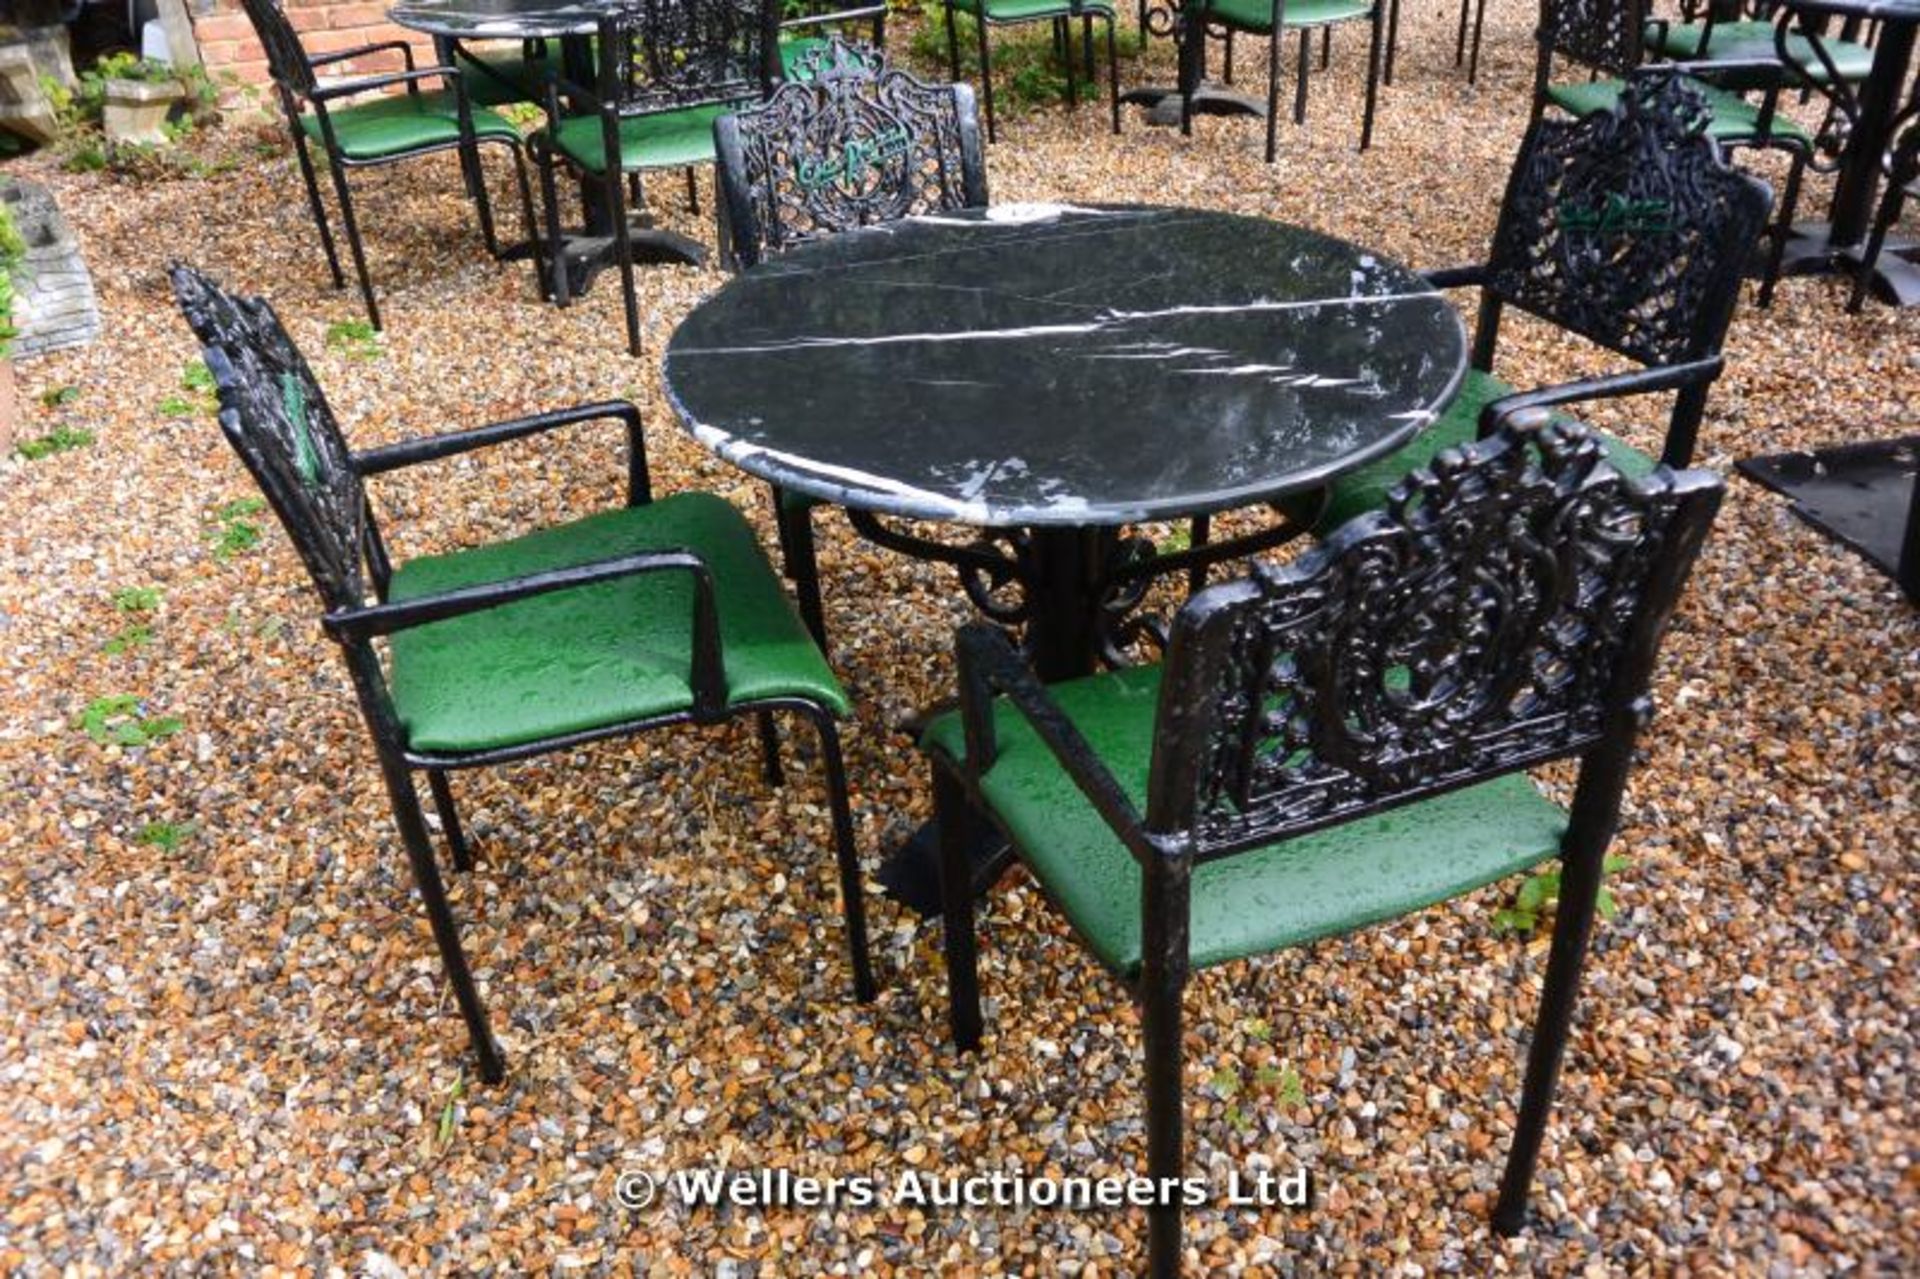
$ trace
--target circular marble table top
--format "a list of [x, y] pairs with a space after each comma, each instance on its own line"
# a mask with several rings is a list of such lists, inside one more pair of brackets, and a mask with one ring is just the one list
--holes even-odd
[[390, 7], [388, 16], [396, 24], [433, 35], [458, 39], [528, 39], [594, 34], [601, 18], [617, 6], [615, 0], [401, 0]]
[[1105, 526], [1199, 514], [1311, 488], [1402, 445], [1453, 398], [1465, 370], [1465, 333], [1455, 309], [1417, 275], [1360, 247], [1283, 223], [1179, 208], [1003, 205], [992, 210], [915, 218], [803, 244], [736, 277], [693, 311], [674, 334], [664, 359], [667, 390], [685, 424], [703, 444], [755, 476], [832, 503], [901, 516], [992, 526]]

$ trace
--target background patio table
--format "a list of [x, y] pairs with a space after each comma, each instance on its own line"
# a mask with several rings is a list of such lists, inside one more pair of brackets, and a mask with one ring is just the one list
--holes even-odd
[[[523, 40], [559, 40], [563, 75], [576, 84], [591, 89], [597, 76], [591, 42], [603, 17], [620, 8], [620, 0], [400, 0], [387, 11], [395, 24], [432, 36], [440, 63], [455, 66], [455, 49], [462, 41]], [[601, 203], [583, 190], [581, 202], [585, 224], [583, 231], [565, 235], [562, 255], [567, 268], [569, 297], [584, 294], [599, 270], [614, 263], [615, 243]], [[706, 247], [681, 235], [655, 228], [644, 208], [630, 215], [630, 236], [636, 260], [702, 261]], [[532, 245], [517, 252], [531, 256]]]
[[[1881, 161], [1891, 142], [1892, 125], [1909, 88], [1912, 55], [1920, 22], [1920, 0], [1787, 0], [1792, 8], [1806, 15], [1875, 20], [1881, 24], [1869, 77], [1859, 90], [1858, 111], [1843, 152], [1828, 223], [1801, 223], [1786, 251], [1784, 271], [1792, 274], [1828, 271], [1851, 273], [1856, 263], [1848, 254], [1857, 253], [1866, 237], [1882, 175]], [[1889, 237], [1875, 272], [1879, 289], [1898, 306], [1920, 306], [1920, 268], [1900, 255], [1915, 246]]]

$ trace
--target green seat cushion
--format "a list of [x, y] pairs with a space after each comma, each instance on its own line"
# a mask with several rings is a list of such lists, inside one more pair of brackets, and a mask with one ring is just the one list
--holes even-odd
[[[1709, 35], [1704, 22], [1669, 24], [1663, 34], [1657, 26], [1648, 26], [1648, 44], [1657, 51], [1679, 61], [1709, 58], [1731, 61], [1778, 59], [1774, 23], [1770, 21], [1715, 22]], [[1858, 83], [1869, 76], [1874, 50], [1858, 43], [1823, 37], [1821, 42], [1833, 60], [1842, 81]], [[1788, 52], [1793, 61], [1819, 83], [1830, 78], [1807, 38], [1796, 33], [1788, 35]], [[1700, 47], [1703, 36], [1708, 40], [1706, 49]]]
[[[1069, 16], [1072, 10], [1067, 0], [984, 0], [987, 20], [996, 24], [1012, 24], [1052, 18]], [[1081, 13], [1111, 17], [1113, 10], [1110, 0], [1090, 0], [1082, 6]], [[978, 17], [983, 0], [953, 0], [953, 8]]]
[[[623, 119], [619, 126], [620, 170], [686, 166], [710, 162], [714, 159], [713, 120], [735, 108], [727, 104], [711, 104]], [[559, 150], [581, 167], [595, 173], [607, 171], [601, 119], [596, 115], [571, 117], [561, 122], [554, 139]]]
[[[685, 572], [666, 570], [548, 594], [398, 632], [390, 640], [392, 698], [412, 750], [466, 753], [508, 746], [691, 708], [692, 578]], [[844, 715], [849, 705], [834, 675], [801, 624], [742, 515], [726, 501], [710, 494], [690, 493], [603, 513], [488, 546], [407, 561], [393, 573], [389, 598], [398, 601], [648, 550], [687, 548], [704, 559], [714, 580], [729, 706], [777, 697], [799, 697]]]
[[778, 49], [783, 79], [794, 79], [793, 70], [796, 63], [805, 55], [827, 46], [828, 41], [825, 37], [806, 37], [784, 38], [779, 42]]
[[[1445, 900], [1557, 855], [1567, 817], [1520, 773], [1195, 867], [1191, 886], [1190, 962], [1197, 968], [1268, 952], [1353, 930]], [[1126, 978], [1137, 974], [1141, 959], [1141, 891], [1138, 864], [1010, 703], [996, 704], [997, 758], [981, 780], [982, 796], [1021, 850], [1033, 873], [1100, 959]], [[1054, 685], [1050, 692], [1136, 804], [1145, 805], [1160, 668], [1134, 668]], [[959, 714], [949, 713], [929, 724], [924, 742], [957, 758], [965, 754]]]
[[[1704, 92], [1713, 114], [1706, 132], [1719, 141], [1741, 141], [1758, 137], [1759, 107], [1729, 90], [1703, 84], [1696, 80], [1691, 82]], [[1622, 83], [1616, 79], [1550, 85], [1547, 91], [1548, 98], [1568, 114], [1583, 116], [1592, 112], [1612, 109], [1620, 94]], [[1811, 138], [1804, 128], [1789, 116], [1776, 112], [1771, 125], [1772, 134], [1811, 143]]]
[[[1402, 448], [1341, 477], [1332, 486], [1326, 508], [1315, 527], [1323, 532], [1334, 529], [1360, 514], [1384, 507], [1390, 490], [1408, 473], [1431, 462], [1443, 449], [1468, 443], [1477, 437], [1480, 414], [1489, 403], [1513, 392], [1513, 388], [1487, 373], [1469, 369], [1458, 396], [1433, 424]], [[1632, 478], [1644, 478], [1655, 470], [1657, 460], [1606, 432], [1595, 432], [1615, 469]]]
[[[329, 108], [334, 134], [342, 153], [351, 160], [372, 160], [454, 144], [459, 138], [457, 101], [451, 91], [444, 91], [393, 94], [376, 100]], [[520, 135], [511, 123], [485, 107], [474, 105], [471, 114], [476, 139], [499, 138], [518, 143]], [[301, 128], [313, 139], [322, 140], [318, 117], [310, 112], [301, 116]]]
[[[1283, 26], [1288, 29], [1319, 26], [1364, 18], [1371, 14], [1373, 6], [1365, 0], [1287, 0], [1282, 17]], [[1272, 0], [1212, 0], [1208, 10], [1210, 20], [1224, 26], [1251, 32], [1267, 32], [1272, 26]]]

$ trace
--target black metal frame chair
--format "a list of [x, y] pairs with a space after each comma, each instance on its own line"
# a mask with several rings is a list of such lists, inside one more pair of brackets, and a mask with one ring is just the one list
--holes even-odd
[[[731, 693], [727, 597], [749, 573], [758, 547], [743, 520], [719, 499], [695, 493], [653, 502], [638, 409], [625, 401], [590, 404], [354, 452], [349, 448], [310, 369], [267, 302], [231, 296], [191, 267], [175, 266], [171, 273], [180, 307], [200, 341], [219, 390], [221, 429], [263, 491], [292, 540], [325, 607], [323, 629], [339, 644], [377, 756], [399, 834], [485, 1081], [498, 1082], [505, 1069], [462, 947], [411, 774], [425, 771], [456, 870], [470, 869], [471, 856], [446, 775], [453, 770], [491, 765], [662, 727], [757, 716], [768, 779], [780, 779], [774, 712], [796, 713], [814, 724], [823, 753], [855, 993], [862, 1001], [873, 997], [858, 860], [835, 712], [820, 695], [789, 690], [736, 699]], [[677, 581], [687, 584], [676, 613], [673, 599], [651, 597], [676, 645], [686, 648], [685, 697], [636, 717], [605, 709], [568, 731], [532, 736], [523, 731], [481, 750], [420, 743], [405, 717], [397, 636], [543, 600], [583, 609], [595, 587], [637, 591]], [[621, 422], [628, 438], [626, 509], [535, 533], [541, 538], [620, 516], [622, 552], [570, 557], [532, 569], [498, 562], [468, 582], [388, 595], [409, 564], [394, 565], [372, 513], [364, 482], [377, 475], [586, 422]], [[644, 536], [644, 524], [675, 502], [724, 510], [744, 569], [727, 574], [725, 556], [670, 528], [659, 538]], [[495, 613], [489, 633], [530, 645], [566, 643], [570, 635], [543, 631], [525, 610]], [[805, 651], [825, 670], [763, 560], [757, 569], [798, 641], [782, 651]], [[374, 641], [389, 641], [386, 666]], [[495, 553], [516, 543], [494, 543], [483, 550]], [[437, 558], [442, 568], [467, 551]]]
[[[1639, 71], [1669, 69], [1693, 79], [1708, 107], [1707, 133], [1729, 152], [1742, 148], [1785, 151], [1791, 163], [1772, 226], [1765, 231], [1770, 247], [1756, 301], [1763, 308], [1769, 305], [1779, 277], [1804, 174], [1813, 153], [1813, 138], [1777, 109], [1782, 90], [1806, 80], [1793, 64], [1783, 61], [1747, 59], [1681, 62], [1646, 62], [1645, 52], [1648, 25], [1646, 0], [1542, 0], [1531, 111], [1536, 119], [1549, 102], [1576, 115], [1601, 106]], [[1551, 73], [1556, 56], [1583, 68], [1592, 78], [1586, 83], [1554, 84]], [[1757, 106], [1746, 103], [1743, 95], [1754, 91], [1762, 95]]]
[[[383, 327], [346, 178], [348, 168], [373, 167], [452, 149], [459, 151], [468, 196], [474, 200], [482, 234], [490, 255], [501, 257], [478, 151], [481, 142], [506, 146], [513, 158], [529, 242], [539, 242], [530, 189], [518, 132], [504, 119], [471, 103], [460, 70], [453, 66], [416, 67], [412, 46], [401, 40], [386, 41], [315, 56], [309, 55], [278, 0], [242, 0], [243, 7], [266, 53], [271, 76], [290, 131], [314, 219], [336, 289], [346, 286], [309, 148], [309, 131], [303, 124], [302, 102], [311, 105], [316, 134], [325, 152], [364, 303], [374, 329]], [[354, 157], [352, 142], [341, 137], [335, 106], [343, 100], [404, 85], [409, 103], [419, 108], [430, 104], [420, 85], [429, 80], [441, 80], [454, 98], [454, 131], [427, 130], [423, 141]], [[355, 58], [391, 51], [400, 53], [405, 70], [322, 84], [320, 69]], [[477, 134], [476, 118], [487, 127]]]
[[[1546, 982], [1494, 1223], [1502, 1233], [1518, 1233], [1566, 1042], [1604, 866], [1639, 731], [1653, 712], [1648, 689], [1660, 639], [1723, 493], [1709, 473], [1661, 471], [1643, 483], [1620, 477], [1581, 428], [1558, 424], [1524, 432], [1510, 415], [1491, 436], [1408, 476], [1385, 511], [1369, 512], [1288, 569], [1256, 564], [1254, 576], [1205, 589], [1177, 615], [1153, 710], [1140, 695], [1103, 698], [1095, 679], [1044, 688], [998, 631], [967, 626], [957, 640], [960, 709], [928, 731], [941, 844], [951, 1031], [961, 1050], [977, 1048], [982, 1032], [968, 845], [977, 821], [992, 819], [1082, 937], [1141, 1003], [1146, 1087], [1147, 1176], [1174, 1187], [1183, 1173], [1182, 997], [1191, 969], [1281, 949], [1410, 913], [1557, 854], [1562, 879]], [[1453, 847], [1435, 846], [1429, 830], [1402, 838], [1398, 856], [1430, 878], [1398, 887], [1381, 867], [1394, 831], [1433, 823], [1450, 793], [1476, 788], [1466, 803], [1485, 809], [1500, 779], [1567, 757], [1581, 761], [1576, 793], [1557, 842], [1540, 827], [1517, 856], [1473, 843], [1490, 818], [1462, 816]], [[1182, 1225], [1178, 1191], [1149, 1208], [1150, 1275], [1178, 1273]], [[1077, 851], [1040, 850], [1032, 832], [1043, 824]], [[1324, 892], [1292, 892], [1315, 858]], [[1107, 915], [1073, 892], [1075, 880], [1113, 902]], [[1312, 834], [1340, 824], [1353, 830], [1343, 843], [1312, 843]], [[1236, 911], [1250, 929], [1223, 947], [1221, 928]], [[1125, 884], [1137, 884], [1139, 914], [1126, 914]], [[1125, 960], [1101, 949], [1126, 932]], [[1352, 825], [1400, 808], [1400, 822]], [[1230, 876], [1215, 864], [1245, 856]]]
[[[919, 214], [987, 205], [986, 173], [972, 91], [966, 84], [933, 86], [888, 65], [880, 51], [835, 37], [799, 57], [789, 78], [767, 100], [715, 120], [720, 240], [725, 258], [740, 270], [804, 240]], [[824, 652], [828, 645], [815, 559], [811, 499], [774, 487], [773, 496], [786, 574], [794, 584], [801, 613]]]
[[1058, 0], [1057, 4], [1015, 16], [994, 16], [994, 0], [942, 0], [948, 40], [949, 76], [955, 83], [962, 81], [957, 17], [962, 14], [974, 21], [982, 78], [982, 94], [988, 142], [997, 142], [997, 121], [994, 105], [989, 28], [995, 26], [1014, 26], [1051, 22], [1055, 49], [1065, 64], [1068, 108], [1078, 106], [1078, 88], [1073, 45], [1075, 18], [1079, 21], [1086, 79], [1094, 80], [1092, 25], [1096, 18], [1105, 23], [1109, 82], [1111, 131], [1117, 136], [1121, 131], [1116, 34], [1117, 0]]
[[[1290, 22], [1286, 12], [1288, 0], [1271, 0], [1270, 15], [1263, 22], [1223, 13], [1217, 0], [1193, 0], [1205, 27], [1219, 27], [1224, 31], [1225, 49], [1224, 79], [1232, 81], [1232, 41], [1235, 31], [1268, 38], [1267, 68], [1268, 81], [1265, 161], [1271, 164], [1276, 160], [1280, 45], [1287, 30], [1299, 32], [1293, 115], [1295, 125], [1304, 125], [1310, 76], [1313, 31], [1321, 32], [1321, 68], [1326, 69], [1330, 55], [1331, 28], [1365, 18], [1370, 28], [1366, 93], [1359, 150], [1370, 147], [1379, 87], [1382, 82], [1386, 24], [1390, 12], [1397, 18], [1395, 0], [1375, 0], [1329, 17], [1314, 16]], [[1192, 98], [1183, 99], [1182, 132], [1190, 131]], [[1294, 0], [1306, 11], [1314, 7]], [[1244, 8], [1258, 8], [1257, 3], [1248, 3]]]
[[[641, 172], [650, 168], [685, 167], [690, 201], [698, 202], [693, 165], [712, 161], [711, 118], [723, 110], [766, 97], [778, 78], [777, 9], [774, 0], [628, 0], [601, 19], [596, 46], [596, 84], [591, 91], [559, 74], [546, 83], [548, 125], [532, 143], [541, 172], [551, 260], [559, 261], [563, 249], [555, 169], [562, 164], [600, 190], [620, 269], [630, 354], [640, 355], [639, 319], [627, 201], [644, 202]], [[563, 306], [569, 301], [565, 272], [555, 272], [556, 300]]]

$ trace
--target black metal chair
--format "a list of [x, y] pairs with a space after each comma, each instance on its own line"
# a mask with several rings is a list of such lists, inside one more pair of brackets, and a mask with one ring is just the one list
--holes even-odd
[[1849, 313], [1859, 313], [1871, 285], [1875, 269], [1891, 228], [1899, 218], [1907, 197], [1920, 197], [1920, 95], [1897, 117], [1891, 132], [1895, 140], [1884, 160], [1887, 184], [1874, 218], [1847, 306]]
[[1085, 77], [1093, 80], [1092, 23], [1097, 19], [1105, 25], [1109, 77], [1111, 132], [1121, 133], [1114, 0], [943, 0], [947, 35], [950, 79], [961, 81], [958, 19], [962, 14], [973, 21], [982, 76], [982, 93], [988, 141], [998, 142], [989, 33], [991, 27], [1027, 25], [1042, 22], [1051, 23], [1056, 52], [1065, 64], [1068, 108], [1077, 107], [1079, 71], [1075, 68], [1074, 27], [1077, 19], [1085, 58]]
[[[465, 957], [414, 786], [412, 772], [425, 771], [456, 869], [469, 869], [471, 857], [447, 778], [450, 771], [505, 762], [649, 729], [757, 716], [769, 778], [779, 778], [773, 713], [797, 713], [815, 726], [822, 748], [855, 991], [862, 1001], [873, 996], [857, 855], [835, 718], [848, 710], [845, 695], [796, 616], [743, 517], [718, 496], [693, 492], [652, 500], [639, 411], [625, 401], [593, 404], [355, 452], [349, 448], [309, 368], [265, 301], [230, 296], [199, 272], [177, 265], [171, 272], [178, 302], [199, 339], [219, 390], [221, 428], [284, 524], [324, 604], [323, 627], [340, 646], [367, 725], [413, 876], [485, 1080], [502, 1079], [503, 1063]], [[500, 543], [394, 563], [363, 486], [373, 476], [583, 422], [622, 422], [629, 440], [627, 505]]]
[[[1296, 126], [1305, 122], [1313, 33], [1320, 32], [1322, 68], [1326, 67], [1332, 27], [1351, 22], [1366, 21], [1370, 30], [1367, 78], [1360, 145], [1364, 152], [1370, 145], [1382, 67], [1383, 31], [1392, 0], [1193, 0], [1207, 26], [1223, 28], [1227, 42], [1226, 76], [1231, 79], [1232, 38], [1236, 32], [1268, 38], [1268, 90], [1265, 159], [1270, 164], [1276, 159], [1280, 45], [1286, 32], [1295, 31], [1299, 37], [1293, 116]], [[1190, 128], [1191, 99], [1183, 104], [1183, 130]]]
[[[641, 174], [659, 168], [687, 168], [689, 199], [697, 199], [693, 168], [713, 161], [713, 121], [723, 113], [766, 96], [778, 76], [776, 5], [770, 0], [630, 0], [602, 17], [597, 40], [597, 84], [590, 90], [557, 75], [546, 83], [548, 125], [532, 140], [541, 171], [551, 259], [561, 257], [561, 229], [555, 170], [562, 165], [600, 190], [605, 220], [616, 242], [630, 354], [640, 354], [638, 305], [634, 282], [632, 241], [627, 219], [628, 183], [637, 202], [644, 199]], [[557, 301], [568, 303], [565, 272], [555, 272]]]
[[[1609, 108], [1619, 99], [1627, 79], [1642, 67], [1674, 67], [1689, 76], [1710, 110], [1705, 132], [1726, 149], [1781, 150], [1789, 156], [1789, 168], [1772, 227], [1768, 231], [1769, 250], [1756, 303], [1768, 307], [1777, 284], [1805, 170], [1813, 154], [1814, 137], [1795, 120], [1777, 109], [1783, 88], [1809, 83], [1798, 67], [1771, 57], [1649, 64], [1643, 60], [1650, 23], [1645, 0], [1542, 0], [1532, 109], [1536, 116], [1549, 103], [1575, 116]], [[1555, 82], [1552, 71], [1556, 56], [1588, 73], [1585, 79]], [[1759, 94], [1759, 102], [1748, 101], [1748, 94]]]
[[[315, 56], [308, 55], [279, 0], [241, 0], [266, 53], [271, 76], [289, 127], [314, 218], [336, 288], [346, 286], [308, 146], [316, 141], [324, 150], [364, 303], [373, 327], [382, 327], [349, 188], [348, 169], [386, 164], [448, 150], [458, 150], [469, 196], [474, 202], [488, 252], [501, 256], [477, 148], [481, 142], [506, 147], [513, 157], [529, 241], [538, 239], [519, 131], [499, 114], [471, 103], [461, 73], [452, 66], [415, 67], [412, 46], [398, 39]], [[318, 76], [326, 66], [384, 51], [399, 51], [406, 70], [323, 83]], [[422, 91], [422, 83], [441, 80], [443, 89]], [[344, 99], [378, 95], [357, 104], [339, 105]], [[404, 84], [403, 95], [380, 92]]]
[[[1534, 120], [1515, 160], [1486, 264], [1428, 273], [1440, 287], [1478, 286], [1480, 301], [1469, 371], [1459, 395], [1433, 424], [1402, 449], [1334, 483], [1318, 522], [1323, 530], [1380, 505], [1400, 478], [1444, 450], [1481, 434], [1499, 414], [1521, 405], [1556, 406], [1664, 391], [1676, 392], [1660, 460], [1677, 468], [1691, 463], [1711, 384], [1723, 369], [1722, 343], [1738, 298], [1742, 266], [1768, 216], [1769, 193], [1763, 182], [1728, 165], [1708, 132], [1706, 101], [1699, 86], [1667, 66], [1636, 72], [1612, 107], [1573, 120], [1545, 115]], [[1639, 369], [1563, 383], [1521, 393], [1491, 374], [1502, 314], [1510, 305], [1635, 361]], [[1653, 459], [1603, 432], [1599, 436], [1615, 467], [1635, 476], [1652, 472]]]
[[[810, 239], [918, 214], [987, 205], [987, 182], [972, 92], [965, 84], [932, 86], [888, 65], [880, 51], [833, 36], [795, 60], [784, 83], [764, 102], [718, 118], [713, 125], [718, 163], [720, 242], [728, 260], [744, 270], [770, 254]], [[815, 560], [810, 498], [775, 487], [773, 494], [787, 577], [793, 581], [803, 617], [824, 651], [827, 641]]]
[[[1723, 493], [1716, 476], [1684, 470], [1630, 481], [1605, 464], [1603, 447], [1577, 426], [1550, 424], [1531, 434], [1504, 417], [1491, 438], [1445, 453], [1401, 482], [1386, 510], [1366, 514], [1290, 568], [1267, 567], [1194, 595], [1177, 616], [1164, 663], [1043, 687], [1000, 632], [975, 624], [957, 642], [960, 706], [927, 729], [939, 830], [952, 1034], [960, 1049], [977, 1048], [982, 1030], [967, 846], [982, 818], [996, 826], [1090, 951], [1134, 993], [1142, 1008], [1148, 1177], [1168, 1191], [1149, 1209], [1150, 1275], [1177, 1274], [1181, 1250], [1183, 991], [1192, 970], [1277, 951], [1412, 913], [1558, 856], [1562, 883], [1544, 992], [1494, 1224], [1504, 1234], [1524, 1229], [1529, 1187], [1565, 1046], [1603, 869], [1639, 730], [1652, 711], [1648, 685], [1663, 631]], [[1568, 757], [1581, 761], [1570, 815], [1538, 792], [1522, 770]]]

